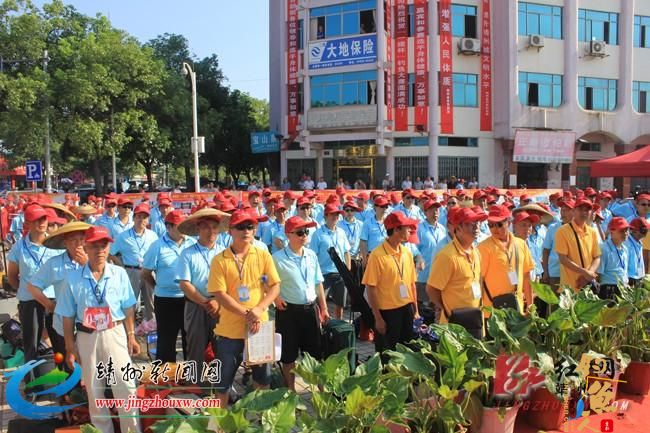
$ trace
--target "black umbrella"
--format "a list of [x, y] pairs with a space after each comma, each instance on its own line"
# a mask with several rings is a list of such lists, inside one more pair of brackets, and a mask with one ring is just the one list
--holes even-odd
[[351, 307], [352, 311], [361, 313], [361, 317], [365, 325], [369, 328], [374, 328], [374, 316], [370, 307], [364, 296], [364, 288], [358, 276], [353, 275], [339, 256], [334, 247], [329, 247], [328, 253], [343, 280], [351, 299]]

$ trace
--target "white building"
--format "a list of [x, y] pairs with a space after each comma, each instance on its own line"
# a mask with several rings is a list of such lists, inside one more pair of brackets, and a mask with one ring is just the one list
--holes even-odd
[[[589, 162], [625, 153], [650, 142], [650, 122], [645, 121], [650, 85], [650, 0], [540, 0], [528, 2], [511, 0], [467, 0], [449, 5], [451, 27], [446, 26], [446, 1], [420, 0], [271, 0], [270, 12], [271, 127], [292, 143], [281, 154], [281, 175], [295, 183], [302, 172], [331, 181], [338, 178], [371, 180], [377, 185], [387, 172], [398, 185], [405, 175], [418, 176], [478, 178], [480, 185], [527, 185], [531, 187], [566, 187], [570, 185], [624, 188], [622, 181], [613, 186], [613, 179], [589, 179]], [[450, 119], [443, 116], [438, 100], [445, 100], [449, 86], [453, 88], [453, 107], [444, 107], [453, 114], [453, 133], [441, 127]], [[451, 35], [451, 66], [444, 56], [447, 34]], [[417, 69], [416, 57], [420, 59], [426, 49], [426, 70]], [[290, 98], [297, 111], [296, 122], [290, 122]], [[440, 88], [440, 71], [451, 67], [453, 87], [444, 71]], [[374, 44], [374, 53], [358, 50]], [[414, 107], [423, 100], [428, 101], [426, 109]], [[648, 180], [632, 179], [633, 185]]]

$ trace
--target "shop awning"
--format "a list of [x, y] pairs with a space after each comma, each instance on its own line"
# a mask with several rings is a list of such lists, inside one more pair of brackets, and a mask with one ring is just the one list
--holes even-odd
[[566, 131], [532, 130], [517, 130], [515, 134], [515, 143], [513, 153], [513, 161], [518, 162], [541, 163], [564, 163], [568, 164], [572, 163], [576, 138], [574, 132]]
[[591, 164], [590, 173], [591, 177], [650, 177], [650, 144], [633, 152], [615, 157], [598, 161]]

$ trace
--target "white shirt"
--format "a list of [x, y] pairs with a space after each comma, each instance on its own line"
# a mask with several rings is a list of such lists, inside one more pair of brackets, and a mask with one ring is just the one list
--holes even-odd
[[412, 182], [408, 180], [404, 180], [402, 183], [402, 190], [410, 188], [412, 188]]
[[317, 186], [318, 189], [321, 190], [327, 189], [327, 183], [324, 181], [322, 181], [318, 183]]

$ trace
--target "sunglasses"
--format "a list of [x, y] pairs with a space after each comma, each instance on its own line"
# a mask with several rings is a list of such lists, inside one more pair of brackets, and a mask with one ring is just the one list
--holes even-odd
[[343, 210], [346, 212], [353, 212], [356, 210], [349, 208]]
[[488, 227], [491, 228], [502, 228], [506, 223], [503, 221], [499, 222], [493, 223], [488, 223]]
[[312, 208], [312, 206], [304, 206], [299, 208], [302, 210], [308, 210]]
[[255, 230], [255, 225], [250, 223], [243, 223], [235, 226], [233, 227], [238, 231], [250, 231]]
[[414, 198], [415, 197], [409, 196], [405, 196], [404, 199], [413, 200]]
[[133, 208], [133, 206], [131, 205], [126, 205], [122, 206], [119, 206], [125, 209], [129, 209], [132, 210]]
[[648, 229], [644, 227], [645, 228], [642, 228], [638, 229], [639, 233], [644, 235], [648, 233]]
[[292, 233], [296, 235], [296, 236], [303, 237], [307, 236], [309, 232], [307, 229], [301, 229], [294, 232]]
[[638, 205], [642, 207], [649, 207], [650, 205], [650, 203], [639, 203]]
[[449, 207], [450, 206], [454, 206], [458, 204], [458, 203], [454, 201], [451, 201], [447, 203]]
[[389, 207], [387, 206], [376, 206], [382, 209], [386, 209]]
[[105, 207], [109, 208], [113, 208], [117, 206], [114, 204], [110, 204]]

